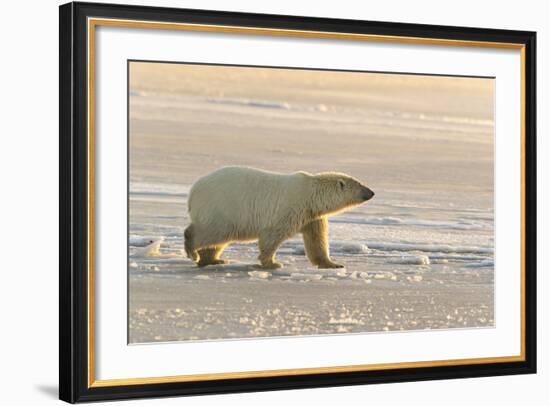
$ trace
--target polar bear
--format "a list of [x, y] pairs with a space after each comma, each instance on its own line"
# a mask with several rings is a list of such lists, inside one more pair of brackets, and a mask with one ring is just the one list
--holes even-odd
[[344, 266], [332, 261], [329, 255], [328, 230], [328, 217], [365, 202], [374, 196], [374, 192], [352, 177], [342, 173], [328, 172], [313, 174], [302, 172], [284, 174], [247, 167], [223, 167], [197, 180], [189, 192], [188, 205], [191, 223], [184, 232], [186, 254], [200, 266], [226, 263], [220, 257], [224, 248], [231, 242], [259, 241], [259, 258], [262, 268], [269, 269], [279, 268], [283, 265], [275, 261], [275, 253], [283, 242], [298, 233], [302, 233], [306, 254], [311, 263], [321, 268], [340, 268]]

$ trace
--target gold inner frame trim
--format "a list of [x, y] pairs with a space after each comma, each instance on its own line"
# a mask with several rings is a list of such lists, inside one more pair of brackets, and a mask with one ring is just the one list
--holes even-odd
[[[335, 32], [312, 31], [219, 25], [176, 23], [98, 18], [88, 18], [87, 28], [88, 116], [88, 268], [87, 272], [88, 292], [88, 388], [134, 385], [216, 380], [290, 376], [385, 370], [404, 368], [417, 368], [515, 362], [525, 361], [525, 198], [525, 45], [518, 43], [512, 43], [443, 39]], [[521, 238], [520, 301], [520, 334], [521, 346], [520, 355], [495, 357], [390, 363], [306, 368], [181, 375], [170, 376], [95, 380], [95, 319], [94, 238], [95, 153], [95, 31], [96, 26], [123, 27], [241, 34], [307, 38], [348, 40], [446, 46], [475, 47], [520, 50], [521, 75], [520, 79], [521, 85], [521, 128], [520, 132], [521, 142]]]

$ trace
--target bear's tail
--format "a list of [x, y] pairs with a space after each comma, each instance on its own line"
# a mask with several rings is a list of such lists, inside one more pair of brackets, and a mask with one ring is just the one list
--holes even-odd
[[194, 238], [193, 225], [191, 224], [185, 229], [184, 234], [184, 245], [187, 256], [191, 259], [196, 262], [198, 261], [198, 256], [194, 248]]

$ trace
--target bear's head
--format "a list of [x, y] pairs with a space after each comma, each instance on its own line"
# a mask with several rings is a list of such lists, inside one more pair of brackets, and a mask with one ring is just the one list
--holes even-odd
[[359, 205], [369, 200], [374, 196], [374, 192], [356, 179], [348, 175], [342, 173], [328, 172], [313, 175], [314, 186], [313, 207], [317, 215], [328, 215], [337, 213], [349, 208]]

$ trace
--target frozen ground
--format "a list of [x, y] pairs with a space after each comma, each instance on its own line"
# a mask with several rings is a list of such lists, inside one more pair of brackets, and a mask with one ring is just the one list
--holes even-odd
[[[130, 184], [129, 339], [130, 343], [316, 334], [483, 327], [493, 326], [494, 244], [493, 235], [492, 84], [491, 80], [410, 77], [367, 74], [318, 73], [133, 63], [131, 67], [130, 106]], [[277, 255], [285, 268], [268, 273], [256, 267], [257, 248], [255, 244], [233, 244], [223, 254], [230, 264], [199, 269], [183, 255], [183, 231], [188, 223], [186, 199], [193, 180], [221, 166], [239, 164], [286, 172], [338, 170], [361, 179], [377, 193], [374, 199], [365, 205], [330, 219], [331, 256], [347, 266], [344, 270], [319, 270], [308, 264], [299, 235], [282, 246]]]

